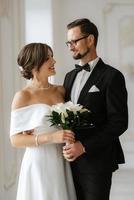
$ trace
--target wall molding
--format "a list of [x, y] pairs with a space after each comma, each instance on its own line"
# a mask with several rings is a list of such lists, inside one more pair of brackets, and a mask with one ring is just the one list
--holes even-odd
[[0, 113], [2, 113], [0, 124], [1, 135], [0, 146], [0, 160], [3, 160], [0, 163], [0, 199], [15, 199], [16, 194], [13, 193], [13, 191], [16, 191], [16, 182], [18, 178], [17, 175], [20, 162], [20, 158], [21, 154], [18, 150], [11, 147], [9, 136], [10, 122], [11, 102], [14, 95], [16, 91], [20, 89], [24, 84], [23, 80], [19, 74], [17, 67], [16, 61], [18, 53], [24, 44], [25, 38], [24, 39], [25, 30], [24, 25], [25, 27], [24, 20], [25, 20], [24, 15], [24, 1], [12, 0], [13, 1], [5, 0], [0, 0], [0, 58], [0, 97], [1, 101], [0, 108]]

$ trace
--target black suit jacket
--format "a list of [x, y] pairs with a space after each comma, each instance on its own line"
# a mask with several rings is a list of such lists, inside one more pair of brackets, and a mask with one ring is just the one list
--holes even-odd
[[[91, 74], [81, 92], [78, 101], [79, 104], [83, 105], [89, 109], [92, 113], [92, 117], [95, 127], [91, 129], [92, 128], [82, 129], [76, 130], [76, 137], [85, 147], [86, 153], [81, 156], [75, 160], [72, 164], [78, 170], [82, 172], [110, 171], [114, 171], [118, 168], [118, 164], [124, 163], [124, 156], [119, 139], [119, 136], [124, 133], [127, 128], [128, 124], [127, 92], [124, 77], [121, 72], [114, 68], [106, 64], [99, 58], [99, 61], [93, 70]], [[65, 75], [64, 86], [66, 90], [66, 101], [70, 100], [71, 91], [73, 83], [77, 74], [75, 69]], [[94, 84], [99, 90], [99, 92], [88, 92]]]

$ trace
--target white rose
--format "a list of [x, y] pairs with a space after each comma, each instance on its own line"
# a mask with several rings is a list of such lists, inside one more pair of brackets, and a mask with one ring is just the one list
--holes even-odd
[[63, 113], [63, 103], [59, 103], [55, 105], [54, 104], [51, 108], [51, 111], [54, 111], [60, 114], [62, 111]]

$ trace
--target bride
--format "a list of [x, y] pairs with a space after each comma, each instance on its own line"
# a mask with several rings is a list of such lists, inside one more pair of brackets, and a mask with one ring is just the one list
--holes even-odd
[[20, 148], [23, 147], [27, 147], [22, 161], [19, 180], [16, 200], [76, 200], [75, 192], [71, 172], [69, 163], [64, 160], [62, 153], [62, 146], [66, 141], [73, 143], [75, 139], [73, 133], [69, 130], [59, 130], [51, 126], [50, 122], [48, 120], [47, 115], [49, 114], [51, 106], [57, 103], [64, 102], [64, 94], [65, 92], [63, 87], [50, 84], [48, 81], [49, 76], [55, 75], [55, 70], [54, 66], [55, 62], [52, 49], [46, 44], [38, 43], [32, 43], [23, 47], [18, 56], [18, 63], [22, 76], [27, 79], [31, 79], [31, 82], [21, 90], [15, 94], [12, 104], [10, 134], [10, 138], [12, 146]]

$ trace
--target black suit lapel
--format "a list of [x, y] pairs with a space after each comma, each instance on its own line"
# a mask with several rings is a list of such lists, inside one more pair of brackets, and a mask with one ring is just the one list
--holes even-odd
[[73, 84], [73, 83], [78, 72], [78, 71], [74, 69], [71, 73], [69, 73], [65, 79], [64, 84], [64, 86], [66, 90], [66, 95], [65, 100], [67, 101], [71, 99], [71, 91]]
[[97, 85], [97, 81], [98, 81], [101, 75], [105, 69], [104, 65], [105, 65], [101, 59], [100, 59], [95, 67], [92, 72], [84, 86], [82, 90], [78, 99], [78, 103], [82, 102], [85, 97], [87, 94], [89, 90], [92, 86], [93, 85]]

